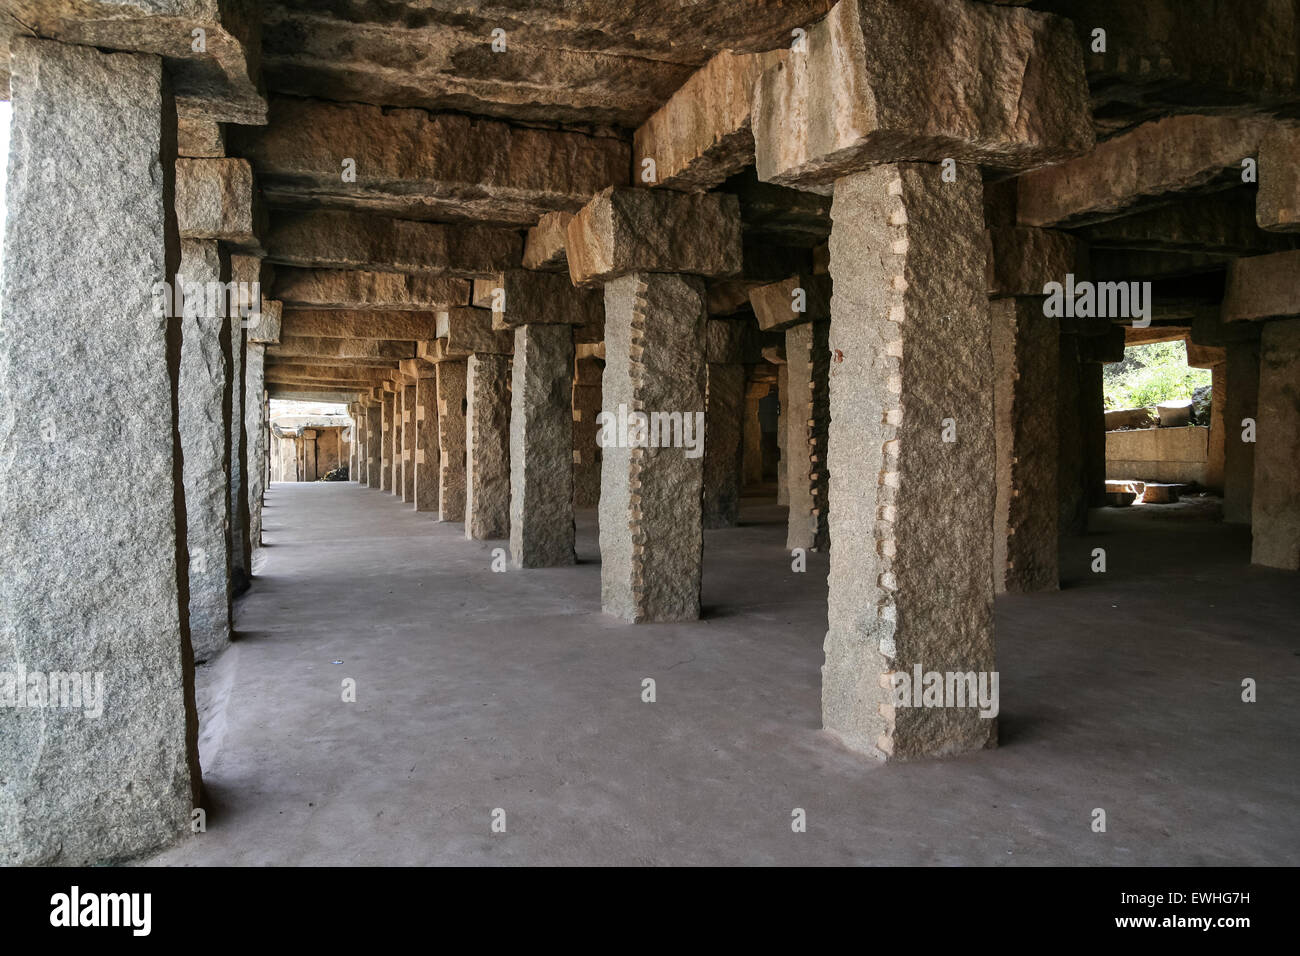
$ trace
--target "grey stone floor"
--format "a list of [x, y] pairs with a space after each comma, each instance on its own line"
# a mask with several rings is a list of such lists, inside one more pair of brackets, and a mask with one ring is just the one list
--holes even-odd
[[[978, 754], [906, 765], [880, 765], [849, 753], [819, 729], [819, 671], [825, 622], [826, 557], [812, 554], [807, 574], [791, 574], [780, 508], [747, 501], [744, 526], [705, 533], [704, 620], [684, 625], [629, 626], [600, 614], [598, 553], [592, 512], [579, 517], [579, 565], [568, 569], [491, 572], [491, 550], [507, 543], [466, 541], [460, 525], [438, 523], [384, 493], [348, 484], [275, 484], [267, 494], [266, 539], [255, 586], [237, 605], [238, 644], [197, 676], [204, 716], [203, 763], [211, 807], [208, 830], [144, 862], [155, 864], [1300, 864], [1300, 707], [1300, 576], [1248, 566], [1248, 534], [1214, 522], [1201, 504], [1094, 512], [1098, 531], [1063, 548], [1064, 588], [1056, 593], [998, 598], [997, 615], [1002, 747]], [[1091, 548], [1107, 548], [1108, 574], [1088, 572]], [[1241, 678], [1258, 680], [1259, 703], [1240, 702]], [[341, 702], [341, 680], [357, 681], [357, 703]], [[640, 701], [644, 677], [657, 681], [657, 703]], [[506, 810], [506, 833], [490, 833], [493, 808]], [[1107, 810], [1108, 832], [1089, 829], [1095, 807]], [[794, 807], [807, 811], [807, 833], [790, 830]]]

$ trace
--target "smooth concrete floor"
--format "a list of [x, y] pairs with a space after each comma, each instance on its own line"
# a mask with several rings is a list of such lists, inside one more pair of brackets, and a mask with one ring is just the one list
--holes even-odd
[[[237, 606], [238, 644], [198, 672], [209, 829], [144, 862], [158, 864], [1300, 864], [1300, 640], [1300, 574], [1249, 567], [1249, 532], [1213, 521], [1213, 501], [1093, 512], [1094, 533], [1064, 542], [1061, 592], [999, 597], [996, 622], [1001, 689], [1000, 748], [951, 759], [883, 765], [849, 752], [820, 729], [819, 676], [826, 619], [826, 555], [812, 554], [806, 574], [792, 573], [784, 542], [784, 508], [747, 501], [743, 526], [705, 534], [704, 619], [690, 624], [630, 626], [601, 614], [595, 514], [580, 513], [577, 567], [493, 573], [492, 550], [507, 543], [467, 541], [460, 524], [441, 524], [386, 494], [350, 483], [272, 484], [255, 584]], [[1258, 703], [1240, 701], [1243, 677], [1258, 681]], [[1095, 547], [1107, 549], [1107, 573], [1088, 570]], [[656, 680], [657, 702], [641, 702], [644, 677]], [[343, 678], [356, 679], [356, 703], [341, 701]], [[806, 810], [807, 832], [791, 832], [795, 807]], [[491, 833], [493, 809], [505, 810], [506, 833]], [[1090, 829], [1097, 807], [1106, 810], [1107, 832]]]

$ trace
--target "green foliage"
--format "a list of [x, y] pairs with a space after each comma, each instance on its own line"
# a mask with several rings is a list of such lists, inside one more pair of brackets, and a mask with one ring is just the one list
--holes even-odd
[[1183, 340], [1135, 346], [1126, 348], [1123, 361], [1103, 366], [1103, 389], [1106, 409], [1145, 407], [1176, 399], [1190, 399], [1195, 388], [1211, 383], [1212, 375], [1209, 369], [1189, 368], [1186, 364], [1186, 349]]

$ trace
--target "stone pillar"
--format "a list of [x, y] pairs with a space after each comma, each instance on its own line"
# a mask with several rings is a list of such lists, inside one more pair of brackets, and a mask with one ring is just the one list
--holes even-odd
[[173, 278], [180, 258], [172, 201], [176, 114], [161, 58], [14, 37], [10, 60], [13, 112], [5, 227], [4, 318], [0, 325], [0, 525], [0, 674], [85, 673], [103, 710], [90, 719], [94, 706], [6, 708], [0, 720], [0, 845], [5, 865], [83, 865], [142, 854], [188, 833], [191, 810], [199, 800], [199, 770], [184, 556], [186, 533], [174, 378], [169, 371], [169, 349], [180, 349], [179, 324], [155, 314], [152, 287]]
[[1041, 297], [1011, 297], [992, 300], [989, 305], [993, 347], [996, 473], [994, 544], [994, 587], [996, 593], [1058, 589], [1058, 575], [1057, 394], [1059, 323], [1043, 315]]
[[230, 394], [231, 398], [229, 462], [230, 467], [229, 496], [230, 501], [231, 581], [232, 596], [236, 597], [248, 590], [251, 574], [251, 547], [248, 522], [246, 443], [244, 417], [244, 361], [245, 343], [242, 317], [237, 314], [228, 318], [231, 350]]
[[394, 391], [385, 391], [381, 399], [381, 429], [382, 437], [380, 459], [380, 490], [390, 492], [394, 490], [394, 465], [395, 437], [397, 433], [395, 418], [396, 405]]
[[383, 401], [372, 396], [366, 408], [366, 450], [367, 460], [366, 471], [368, 488], [380, 489], [382, 476], [383, 416]]
[[[636, 622], [698, 619], [701, 572], [703, 458], [689, 456], [687, 448], [623, 447], [617, 442], [604, 444], [599, 520], [603, 611]], [[603, 411], [623, 422], [630, 413], [677, 412], [693, 427], [705, 404], [706, 369], [703, 357], [705, 310], [704, 283], [690, 276], [633, 273], [605, 284], [606, 336], [606, 366], [602, 389]]]
[[[1106, 503], [1105, 492], [1105, 411], [1104, 402], [1103, 363], [1099, 361], [1083, 361], [1080, 365], [1079, 394], [1080, 409], [1079, 418], [1082, 431], [1084, 499], [1088, 508], [1100, 507]], [[1084, 344], [1095, 344], [1097, 338], [1092, 338], [1091, 342]]]
[[1249, 524], [1252, 518], [1256, 443], [1242, 440], [1246, 429], [1245, 420], [1250, 419], [1258, 425], [1260, 354], [1258, 342], [1242, 341], [1227, 343], [1225, 415], [1224, 521], [1232, 523]]
[[1253, 534], [1252, 563], [1287, 570], [1300, 570], [1300, 319], [1266, 321], [1261, 333], [1252, 528]]
[[572, 394], [573, 414], [573, 475], [575, 508], [591, 508], [599, 505], [601, 474], [601, 450], [598, 443], [599, 427], [597, 419], [602, 407], [601, 391], [602, 363], [594, 357], [583, 357], [576, 360]]
[[1059, 335], [1058, 355], [1057, 422], [1058, 449], [1057, 460], [1058, 536], [1076, 536], [1085, 533], [1087, 526], [1088, 506], [1084, 492], [1083, 420], [1081, 416], [1079, 342], [1081, 337], [1074, 334]]
[[[734, 527], [738, 521], [741, 483], [743, 443], [749, 424], [745, 417], [748, 410], [745, 385], [746, 367], [740, 364], [708, 362], [706, 366], [705, 426], [702, 520], [705, 529]], [[758, 418], [755, 407], [755, 427]]]
[[402, 391], [402, 490], [402, 501], [413, 504], [415, 495], [416, 423], [416, 386], [413, 381], [408, 380]]
[[438, 435], [438, 411], [436, 381], [436, 369], [431, 366], [417, 377], [415, 401], [415, 464], [414, 509], [418, 512], [437, 512], [439, 508], [439, 481], [440, 461]]
[[229, 281], [229, 258], [222, 255], [215, 240], [183, 240], [180, 274], [185, 285], [185, 315], [180, 318], [181, 346], [178, 386], [178, 417], [182, 451], [189, 568], [189, 603], [191, 640], [196, 661], [205, 661], [225, 650], [231, 640], [230, 533], [230, 431], [231, 387], [230, 378], [231, 324], [214, 302], [205, 301], [205, 290]]
[[742, 487], [761, 485], [763, 481], [763, 435], [759, 410], [762, 399], [768, 396], [772, 387], [769, 382], [752, 382], [746, 388], [743, 415], [743, 424]]
[[466, 386], [467, 362], [445, 361], [437, 365], [438, 424], [440, 463], [439, 496], [439, 521], [460, 522], [465, 521], [466, 503]]
[[[895, 707], [894, 679], [922, 672], [994, 672], [992, 542], [995, 467], [992, 369], [980, 177], [974, 166], [959, 167], [957, 182], [942, 183], [937, 165], [883, 164], [835, 181], [829, 259], [834, 286], [830, 343], [835, 359], [830, 372], [830, 559], [828, 625], [823, 672], [823, 725], [855, 750], [893, 758], [945, 755], [993, 745], [997, 725], [973, 707]], [[794, 387], [797, 350], [786, 347]]]
[[348, 413], [353, 423], [352, 428], [352, 438], [348, 446], [348, 456], [349, 482], [358, 482], [358, 449], [360, 442], [360, 424], [358, 410], [358, 403], [354, 402], [348, 404]]
[[830, 482], [827, 451], [830, 409], [827, 384], [830, 371], [830, 322], [817, 321], [794, 326], [786, 330], [787, 375], [790, 404], [786, 437], [788, 501], [789, 505], [787, 549], [825, 550], [830, 544], [830, 526], [828, 512], [828, 490]]
[[504, 538], [510, 535], [510, 430], [509, 357], [501, 354], [473, 354], [468, 359], [465, 391], [468, 408], [465, 415], [464, 520], [466, 538], [478, 540]]
[[518, 568], [554, 567], [575, 563], [575, 530], [573, 508], [573, 424], [572, 403], [574, 359], [573, 328], [565, 324], [524, 324], [515, 330], [509, 439], [509, 533], [512, 564]]
[[1225, 457], [1226, 452], [1224, 411], [1226, 400], [1226, 370], [1223, 363], [1211, 366], [1212, 379], [1211, 390], [1211, 410], [1208, 440], [1206, 474], [1206, 486], [1221, 493], [1224, 487]]
[[777, 467], [777, 505], [789, 505], [788, 468], [788, 439], [789, 421], [788, 404], [789, 398], [788, 375], [788, 365], [783, 362], [777, 366], [778, 382], [778, 413], [777, 436], [779, 459]]
[[304, 429], [301, 437], [303, 466], [300, 480], [307, 482], [317, 481], [320, 476], [318, 434], [315, 429]]
[[263, 492], [266, 487], [270, 448], [266, 415], [265, 361], [265, 344], [249, 340], [246, 345], [245, 360], [244, 418], [246, 442], [247, 499], [249, 512], [249, 530], [251, 547], [254, 551], [261, 546]]

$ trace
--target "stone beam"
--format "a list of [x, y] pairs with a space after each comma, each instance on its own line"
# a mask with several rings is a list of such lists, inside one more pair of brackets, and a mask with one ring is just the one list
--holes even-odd
[[1226, 322], [1264, 319], [1300, 315], [1300, 249], [1237, 259], [1229, 265], [1223, 303], [1222, 319]]
[[600, 290], [575, 289], [567, 274], [533, 272], [525, 270], [509, 270], [501, 276], [501, 295], [498, 306], [490, 310], [493, 328], [499, 330], [512, 330], [524, 325], [558, 324], [582, 326], [595, 326], [603, 323], [603, 304]]
[[1085, 153], [1093, 144], [1080, 46], [1066, 20], [1030, 10], [947, 0], [918, 0], [900, 5], [868, 0], [841, 0], [825, 19], [808, 27], [806, 54], [795, 54], [764, 72], [756, 88], [753, 122], [758, 179], [783, 185], [823, 185], [875, 163], [902, 160], [937, 162], [947, 159], [1011, 169], [1029, 169]]
[[444, 339], [447, 353], [457, 353], [467, 355], [475, 353], [510, 355], [514, 348], [514, 335], [512, 331], [493, 329], [493, 315], [489, 310], [465, 307], [452, 309], [437, 313], [436, 332], [437, 338]]
[[373, 361], [388, 364], [395, 360], [414, 357], [416, 353], [415, 341], [409, 340], [357, 339], [289, 335], [282, 333], [279, 344], [268, 347], [268, 354], [278, 359], [335, 359], [351, 361]]
[[272, 213], [266, 244], [268, 260], [298, 267], [363, 270], [471, 278], [520, 265], [522, 241], [518, 230], [468, 224], [447, 224], [396, 219], [384, 216], [333, 210], [278, 210]]
[[1256, 222], [1262, 229], [1279, 232], [1300, 232], [1300, 164], [1296, 161], [1300, 153], [1300, 126], [1278, 126], [1271, 129], [1261, 142], [1259, 153], [1258, 188], [1256, 199]]
[[593, 285], [635, 272], [684, 274], [706, 276], [736, 276], [742, 271], [741, 228], [738, 203], [734, 196], [716, 193], [694, 194], [636, 189], [606, 189], [584, 206], [569, 224], [567, 249], [570, 275], [575, 285]]
[[[754, 86], [764, 70], [784, 62], [789, 53], [783, 48], [764, 53], [748, 54], [719, 53], [687, 80], [633, 135], [633, 175], [641, 184], [690, 191], [703, 191], [715, 186], [754, 163], [754, 142], [751, 126], [751, 108]], [[654, 164], [654, 177], [647, 179], [646, 160]]]
[[803, 274], [751, 289], [749, 297], [759, 328], [764, 331], [781, 331], [807, 322], [828, 320], [830, 316], [831, 282], [829, 277]]
[[538, 224], [529, 229], [525, 240], [522, 264], [524, 268], [534, 270], [567, 272], [567, 227], [572, 218], [572, 214], [563, 212], [546, 213], [539, 219]]
[[284, 313], [282, 320], [282, 336], [292, 339], [305, 338], [329, 338], [353, 340], [421, 340], [436, 337], [437, 312], [334, 310], [309, 310], [293, 309]]
[[470, 283], [463, 279], [443, 276], [414, 275], [402, 273], [329, 269], [306, 269], [282, 267], [275, 272], [275, 296], [291, 308], [352, 309], [371, 311], [433, 311], [469, 304]]
[[1158, 252], [1169, 251], [1207, 252], [1240, 255], [1249, 255], [1300, 247], [1300, 237], [1271, 234], [1262, 230], [1256, 223], [1255, 193], [1249, 186], [1243, 186], [1208, 195], [1185, 197], [1158, 207], [1087, 226], [1078, 232], [1079, 237], [1086, 240], [1092, 248], [1132, 249]]
[[1151, 122], [1098, 144], [1086, 155], [1050, 167], [1029, 172], [1019, 178], [1017, 215], [1021, 226], [1076, 226], [1111, 218], [1168, 201], [1183, 193], [1215, 190], [1241, 184], [1242, 160], [1255, 155], [1268, 120], [1227, 116], [1179, 115]]
[[[55, 39], [70, 45], [160, 55], [167, 59], [177, 105], [183, 113], [217, 122], [254, 124], [266, 122], [266, 108], [260, 73], [260, 19], [245, 9], [246, 5], [225, 0], [5, 0], [5, 19], [0, 25], [0, 45], [7, 51], [11, 37], [17, 32]], [[0, 57], [0, 88], [8, 88], [9, 56]], [[193, 32], [197, 28], [203, 29], [203, 48], [196, 51]]]
[[[629, 144], [613, 137], [526, 127], [454, 113], [432, 113], [416, 109], [387, 109], [363, 104], [277, 97], [270, 100], [267, 127], [241, 129], [237, 150], [254, 164], [268, 201], [283, 207], [297, 203], [392, 215], [407, 219], [475, 220], [506, 225], [531, 226], [547, 211], [575, 211], [602, 188], [627, 184], [630, 165]], [[344, 181], [342, 160], [355, 159], [355, 180]]]

